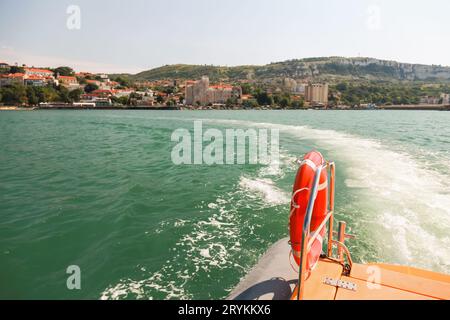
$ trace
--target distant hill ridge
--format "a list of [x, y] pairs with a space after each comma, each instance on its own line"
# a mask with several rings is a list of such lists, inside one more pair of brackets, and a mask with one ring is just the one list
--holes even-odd
[[261, 81], [279, 78], [284, 78], [324, 80], [330, 81], [334, 80], [355, 79], [394, 81], [450, 81], [450, 67], [435, 65], [412, 64], [372, 58], [320, 57], [316, 58], [294, 59], [260, 66], [256, 65], [249, 65], [228, 67], [224, 66], [178, 64], [164, 66], [141, 72], [134, 75], [128, 75], [135, 80], [189, 79], [197, 79], [204, 75], [208, 75], [212, 81], [225, 80], [253, 79]]

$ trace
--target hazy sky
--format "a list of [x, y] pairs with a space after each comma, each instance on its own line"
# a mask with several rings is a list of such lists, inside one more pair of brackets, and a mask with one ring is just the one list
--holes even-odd
[[[225, 65], [262, 64], [289, 59], [320, 56], [368, 56], [405, 62], [450, 65], [450, 0], [375, 0], [371, 1], [361, 0], [188, 0], [149, 1], [139, 0], [68, 0], [0, 0], [0, 59], [6, 62], [42, 66], [70, 65], [79, 71], [110, 72], [136, 72], [167, 64], [180, 63]], [[69, 15], [66, 11], [71, 4], [80, 7], [80, 29], [71, 30], [66, 26]]]

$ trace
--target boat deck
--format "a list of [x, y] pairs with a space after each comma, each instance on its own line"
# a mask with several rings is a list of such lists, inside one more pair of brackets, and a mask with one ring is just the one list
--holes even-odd
[[[385, 299], [394, 300], [405, 300], [450, 299], [450, 276], [409, 267], [381, 264], [353, 264], [350, 276], [343, 275], [343, 268], [341, 264], [328, 259], [321, 259], [305, 283], [304, 299], [311, 300], [381, 300]], [[287, 237], [275, 243], [262, 257], [258, 263], [229, 295], [228, 299], [243, 300], [286, 300], [296, 296], [296, 286], [298, 279], [298, 274], [289, 263], [290, 248]], [[344, 281], [350, 284], [352, 288], [345, 288], [341, 286], [324, 283], [326, 278]]]

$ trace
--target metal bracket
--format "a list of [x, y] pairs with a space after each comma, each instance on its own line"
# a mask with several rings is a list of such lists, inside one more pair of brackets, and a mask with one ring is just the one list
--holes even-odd
[[357, 289], [357, 285], [354, 283], [347, 281], [340, 280], [331, 278], [330, 277], [326, 277], [323, 283], [329, 285], [349, 290], [356, 291]]
[[[356, 239], [356, 235], [350, 234], [346, 234], [345, 232], [344, 237], [346, 239]], [[338, 234], [338, 232], [337, 231], [333, 231], [333, 235], [337, 236]]]

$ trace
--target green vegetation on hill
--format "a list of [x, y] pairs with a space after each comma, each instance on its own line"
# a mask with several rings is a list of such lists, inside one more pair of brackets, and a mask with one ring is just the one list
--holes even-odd
[[65, 66], [60, 66], [62, 67], [55, 68], [53, 71], [55, 75], [66, 76], [74, 76], [74, 72], [75, 73], [73, 69], [69, 67]]
[[413, 83], [376, 83], [372, 82], [362, 83], [355, 82], [351, 83], [345, 82], [341, 82], [330, 87], [330, 102], [334, 104], [357, 105], [367, 103], [374, 103], [380, 105], [418, 104], [421, 97], [428, 96], [439, 97], [441, 93], [450, 93], [450, 84], [442, 84], [430, 85]]
[[132, 79], [137, 80], [152, 80], [175, 79], [198, 79], [205, 75], [209, 76], [211, 81], [217, 81], [223, 79], [246, 79], [247, 73], [253, 71], [252, 67], [245, 66], [237, 67], [227, 67], [204, 65], [194, 65], [178, 64], [176, 65], [168, 65], [139, 73], [131, 76]]
[[79, 101], [83, 92], [81, 89], [77, 89], [70, 91], [63, 86], [54, 86], [50, 85], [44, 86], [27, 86], [20, 84], [15, 84], [6, 86], [0, 88], [0, 102], [6, 105], [22, 105], [35, 106], [42, 102], [63, 102], [67, 103]]
[[406, 64], [369, 58], [324, 57], [318, 58], [296, 59], [273, 63], [261, 66], [237, 66], [233, 67], [204, 65], [188, 65], [184, 64], [168, 65], [128, 76], [134, 80], [190, 79], [197, 79], [206, 74], [213, 81], [225, 80], [232, 81], [247, 79], [253, 79], [257, 81], [264, 81], [288, 77], [296, 79], [304, 79], [322, 81], [359, 80], [398, 81], [414, 81], [419, 80], [442, 81], [450, 81], [450, 67], [418, 65], [414, 64]]

